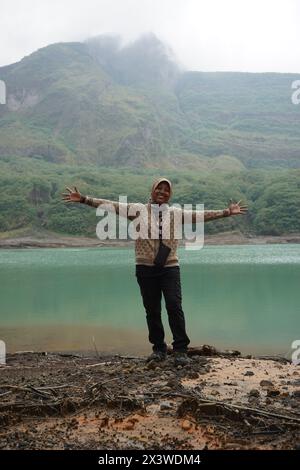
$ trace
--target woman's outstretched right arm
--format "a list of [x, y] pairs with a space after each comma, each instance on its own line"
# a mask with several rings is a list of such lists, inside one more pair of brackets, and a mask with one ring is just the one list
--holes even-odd
[[[105, 199], [94, 198], [90, 196], [83, 196], [80, 192], [75, 185], [73, 189], [66, 187], [67, 193], [62, 193], [62, 198], [65, 203], [74, 202], [85, 204], [95, 208], [99, 207], [100, 205], [104, 205], [112, 207], [112, 205], [117, 214], [123, 216], [127, 213], [127, 204]], [[127, 214], [127, 219], [133, 220], [135, 217]]]

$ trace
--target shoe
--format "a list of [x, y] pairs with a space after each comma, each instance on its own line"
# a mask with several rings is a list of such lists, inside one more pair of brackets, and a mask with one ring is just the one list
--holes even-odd
[[187, 355], [187, 353], [183, 352], [175, 352], [174, 355], [175, 355], [174, 362], [176, 366], [184, 366], [188, 364], [189, 364], [190, 361]]
[[160, 362], [166, 360], [167, 356], [167, 354], [165, 352], [161, 351], [155, 351], [147, 358], [146, 362], [152, 362], [150, 361]]

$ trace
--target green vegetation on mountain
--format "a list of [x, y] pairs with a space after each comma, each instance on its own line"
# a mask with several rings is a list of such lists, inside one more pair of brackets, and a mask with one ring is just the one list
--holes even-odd
[[96, 213], [81, 206], [67, 206], [60, 202], [60, 194], [66, 185], [76, 184], [84, 192], [100, 197], [117, 199], [119, 194], [127, 194], [129, 200], [145, 201], [154, 176], [164, 174], [175, 182], [175, 202], [204, 203], [206, 208], [222, 208], [230, 197], [247, 200], [250, 211], [246, 217], [207, 224], [208, 233], [239, 228], [243, 233], [276, 235], [300, 231], [300, 107], [291, 103], [291, 83], [300, 77], [294, 74], [212, 73], [182, 71], [176, 63], [167, 47], [151, 34], [123, 47], [115, 36], [94, 38], [83, 43], [59, 43], [40, 49], [15, 64], [0, 68], [0, 79], [5, 81], [7, 89], [7, 105], [0, 105], [0, 231], [4, 233], [24, 227], [40, 228], [68, 234], [95, 234]]
[[[8, 157], [0, 159], [1, 190], [0, 209], [0, 231], [4, 233], [31, 226], [32, 231], [48, 230], [66, 234], [95, 236], [96, 224], [100, 220], [94, 209], [78, 204], [68, 204], [61, 202], [61, 194], [67, 186], [76, 185], [83, 193], [97, 197], [118, 200], [119, 195], [127, 195], [129, 202], [147, 202], [154, 177], [162, 174], [160, 170], [130, 169], [123, 167], [112, 169], [102, 167], [56, 164], [27, 157]], [[277, 235], [300, 232], [300, 170], [262, 170], [246, 170], [239, 172], [209, 171], [197, 172], [193, 171], [173, 170], [166, 173], [174, 185], [174, 196], [172, 202], [191, 204], [203, 203], [206, 210], [225, 208], [230, 197], [247, 201], [249, 205], [249, 213], [245, 216], [235, 217], [205, 224], [206, 233], [216, 233], [220, 231], [240, 230], [244, 234]]]

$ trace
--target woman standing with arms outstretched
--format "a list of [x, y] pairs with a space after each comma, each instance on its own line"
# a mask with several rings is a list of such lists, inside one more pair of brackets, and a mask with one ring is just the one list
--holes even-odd
[[[172, 184], [167, 178], [160, 178], [153, 183], [151, 194], [148, 204], [135, 203], [126, 205], [125, 213], [130, 221], [138, 217], [130, 215], [132, 206], [139, 213], [144, 209], [147, 215], [147, 222], [149, 222], [149, 236], [151, 232], [151, 225], [155, 225], [158, 230], [158, 237], [138, 237], [135, 241], [136, 275], [145, 308], [150, 342], [153, 350], [147, 361], [162, 361], [166, 359], [167, 348], [163, 324], [161, 318], [161, 303], [162, 295], [164, 296], [169, 323], [173, 338], [172, 343], [176, 365], [184, 365], [188, 364], [187, 348], [190, 341], [186, 331], [184, 313], [182, 309], [182, 304], [180, 270], [177, 253], [178, 241], [175, 237], [175, 212], [179, 210], [169, 206], [169, 201], [172, 195]], [[85, 204], [96, 208], [102, 205], [108, 205], [118, 213], [124, 214], [124, 204], [110, 200], [93, 198], [89, 196], [83, 196], [75, 186], [73, 190], [67, 187], [68, 193], [63, 193], [63, 200], [68, 203], [72, 202]], [[247, 213], [247, 206], [231, 201], [228, 207], [222, 210], [207, 210], [203, 211], [204, 222], [211, 220]], [[164, 220], [168, 220], [169, 225], [168, 238], [164, 238]], [[196, 223], [197, 211], [192, 211], [192, 220]], [[184, 219], [182, 210], [182, 224]]]

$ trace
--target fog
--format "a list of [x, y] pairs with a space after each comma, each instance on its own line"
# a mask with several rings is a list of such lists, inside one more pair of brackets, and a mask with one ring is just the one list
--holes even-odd
[[171, 47], [179, 63], [187, 69], [209, 71], [288, 72], [300, 73], [299, 48], [298, 42], [299, 36], [300, 0], [132, 0], [0, 0], [0, 66], [15, 62], [39, 48], [55, 42], [68, 41], [82, 41], [90, 37], [111, 33], [120, 35], [124, 43], [132, 41], [144, 33], [152, 32]]

